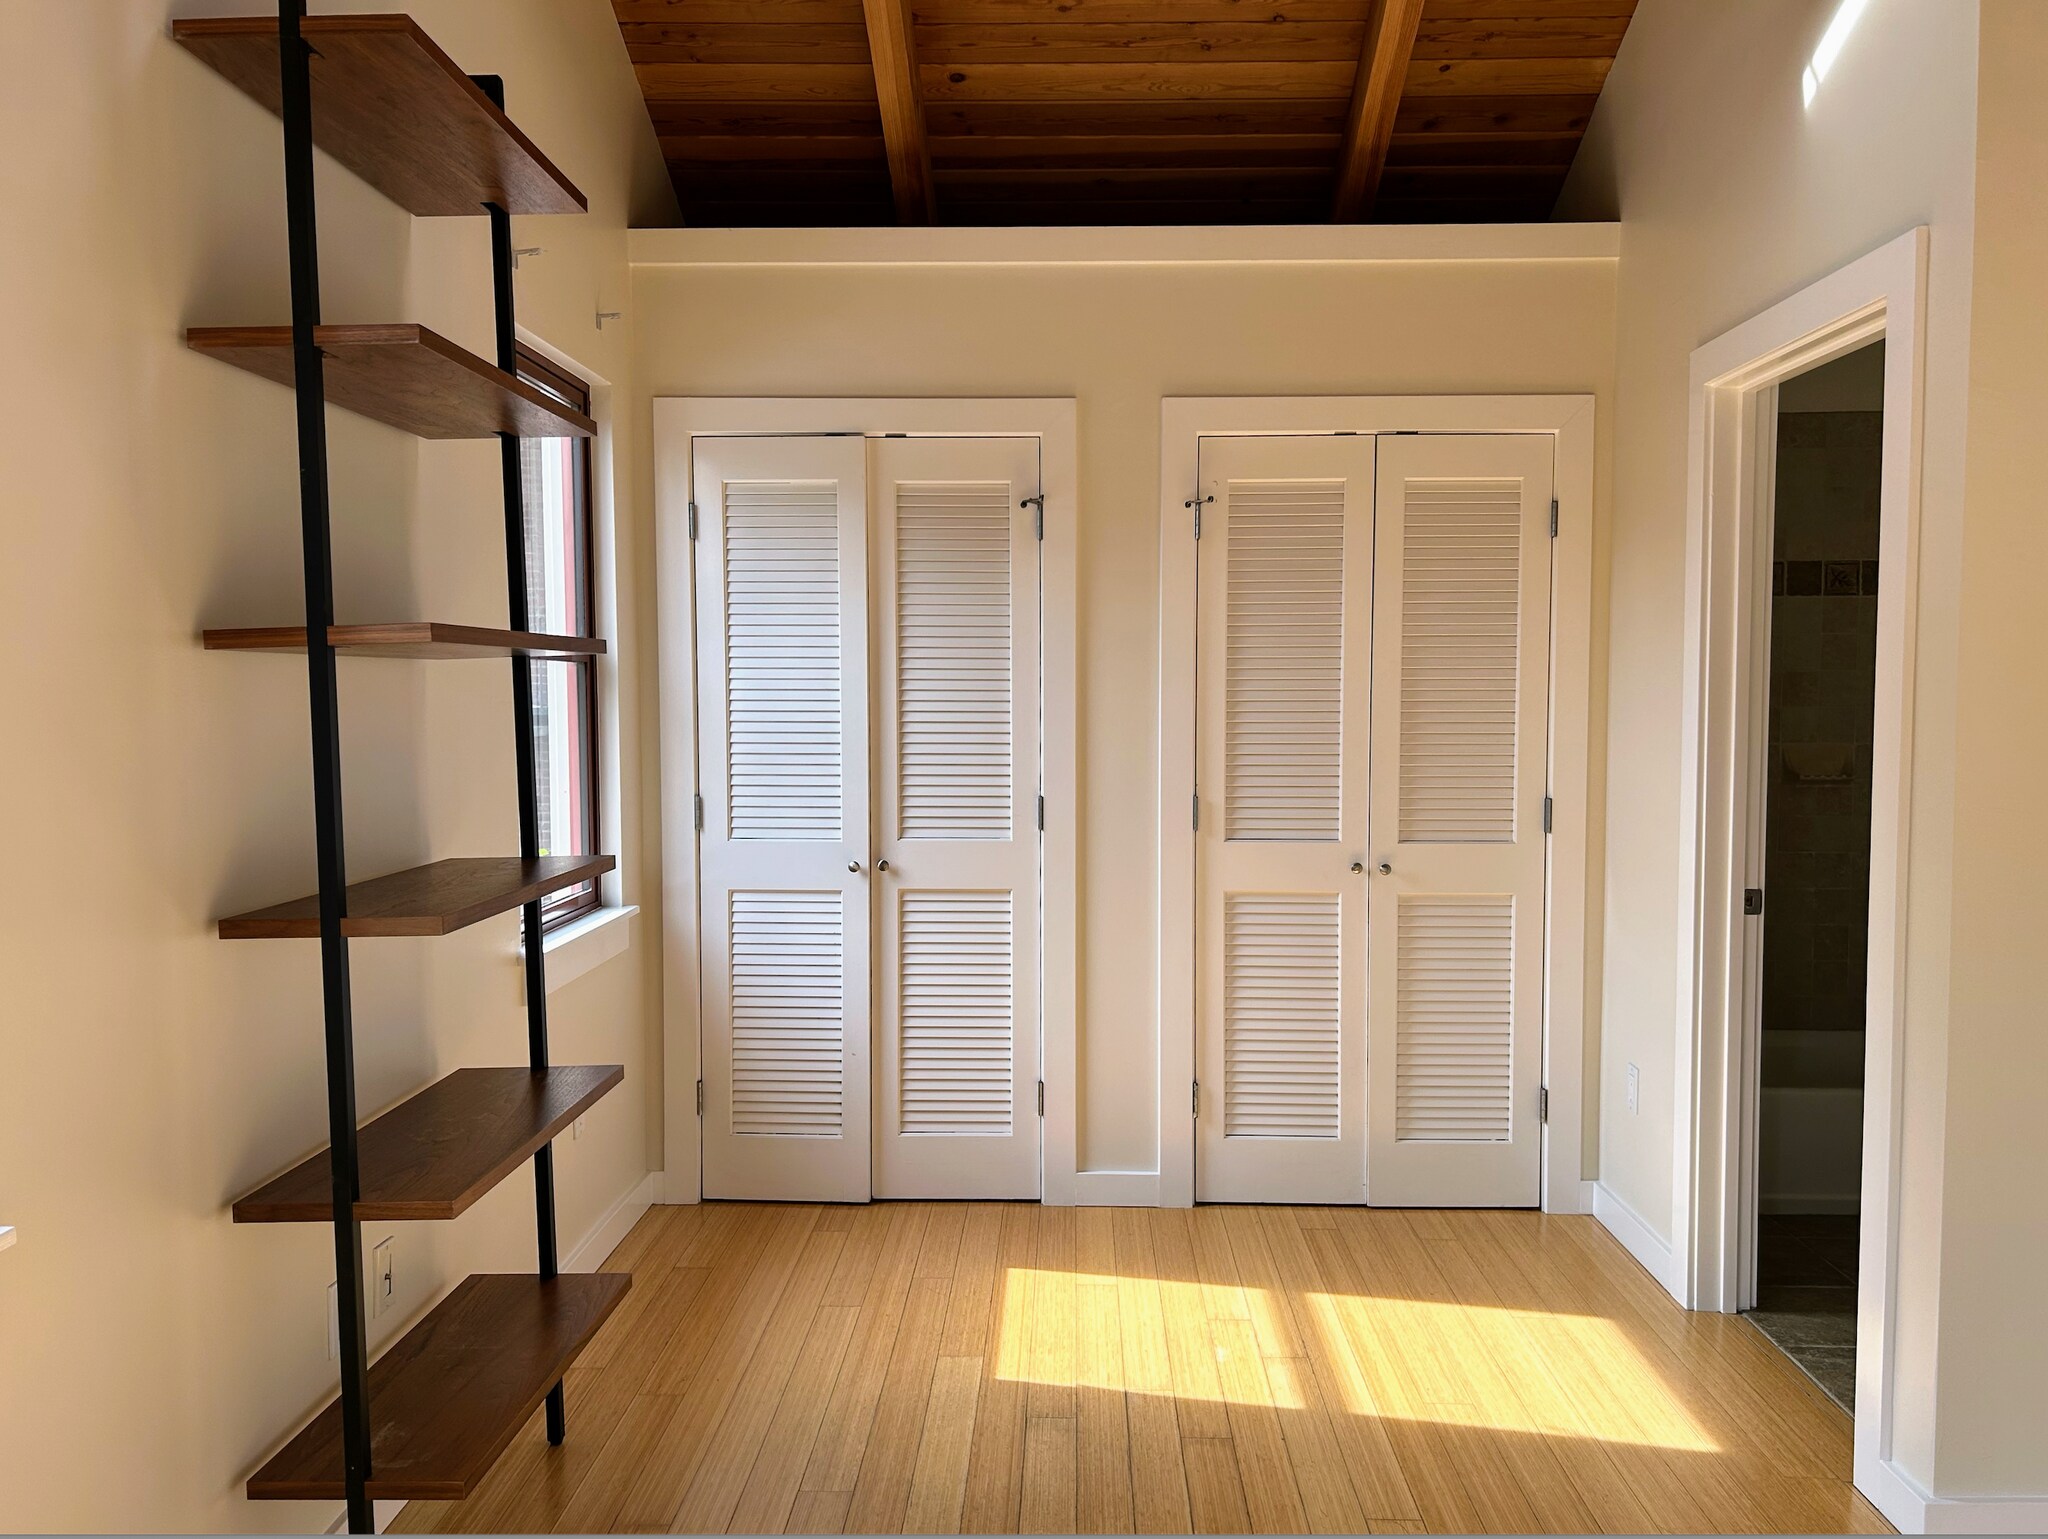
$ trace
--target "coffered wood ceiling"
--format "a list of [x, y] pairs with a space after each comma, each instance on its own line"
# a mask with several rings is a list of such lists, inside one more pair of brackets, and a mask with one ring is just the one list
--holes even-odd
[[687, 223], [702, 226], [941, 224], [1075, 224], [1522, 221], [1547, 219], [1637, 0], [613, 0]]

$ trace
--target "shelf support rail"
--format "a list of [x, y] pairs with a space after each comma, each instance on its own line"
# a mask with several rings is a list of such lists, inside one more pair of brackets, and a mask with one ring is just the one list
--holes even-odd
[[323, 360], [314, 338], [320, 311], [309, 48], [301, 34], [306, 0], [279, 0], [279, 47], [296, 415], [323, 992], [325, 1048], [347, 1522], [352, 1533], [374, 1533], [374, 1511], [366, 1490], [373, 1471], [361, 1229], [354, 1212], [360, 1189], [349, 958], [342, 927], [346, 911], [346, 876], [335, 655], [329, 639], [334, 610]]
[[[530, 861], [538, 856], [539, 824], [532, 659], [516, 653], [511, 660], [521, 857]], [[530, 630], [525, 513], [520, 439], [516, 434], [500, 432], [500, 444], [510, 629]], [[512, 273], [516, 265], [509, 212], [498, 203], [486, 203], [491, 241], [497, 366], [509, 375], [519, 373]], [[549, 1068], [542, 901], [537, 899], [523, 906], [524, 970], [530, 1065], [536, 1072]], [[558, 1275], [552, 1144], [544, 1143], [533, 1156], [539, 1276], [550, 1280]], [[564, 1388], [558, 1380], [546, 1396], [546, 1431], [549, 1444], [560, 1446], [566, 1435]], [[502, 77], [479, 75], [471, 77], [501, 112], [506, 107]]]

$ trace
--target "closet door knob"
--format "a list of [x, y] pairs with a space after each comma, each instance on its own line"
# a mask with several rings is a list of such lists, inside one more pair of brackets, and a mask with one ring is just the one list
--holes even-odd
[[849, 862], [847, 868], [850, 873], [859, 874], [862, 869], [862, 864], [857, 860]]
[[890, 868], [890, 862], [885, 858], [877, 862], [875, 868], [876, 872], [887, 872]]
[[1350, 870], [1352, 874], [1363, 874], [1365, 868], [1363, 862], [1355, 861], [1350, 864]]
[[1377, 871], [1382, 875], [1392, 875], [1393, 869], [1389, 862], [1383, 861], [1378, 864]]

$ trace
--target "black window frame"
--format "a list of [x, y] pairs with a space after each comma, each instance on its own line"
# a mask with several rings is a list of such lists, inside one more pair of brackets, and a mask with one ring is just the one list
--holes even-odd
[[[597, 658], [587, 656], [576, 660], [536, 661], [534, 669], [566, 668], [578, 670], [580, 682], [574, 693], [580, 719], [582, 806], [576, 810], [587, 832], [586, 846], [594, 854], [602, 845]], [[594, 488], [592, 439], [571, 439], [574, 480], [575, 563], [579, 579], [574, 597], [576, 609], [570, 634], [596, 636]], [[518, 376], [587, 415], [591, 412], [590, 385], [522, 343], [517, 350]], [[542, 901], [542, 933], [551, 933], [602, 908], [600, 879], [594, 879], [549, 896]], [[540, 672], [535, 685], [543, 684], [546, 676]]]

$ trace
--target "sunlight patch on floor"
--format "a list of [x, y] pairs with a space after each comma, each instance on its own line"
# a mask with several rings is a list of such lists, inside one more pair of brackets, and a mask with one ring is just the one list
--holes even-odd
[[[1288, 1297], [1263, 1287], [1012, 1266], [1001, 1275], [994, 1375], [1013, 1382], [1144, 1393], [1288, 1410], [1312, 1409], [1299, 1359], [1261, 1356], [1259, 1342], [1293, 1341], [1310, 1329], [1320, 1334], [1323, 1359], [1412, 1363], [1422, 1342], [1437, 1370], [1418, 1375], [1389, 1367], [1385, 1384], [1346, 1374], [1329, 1387], [1334, 1412], [1700, 1453], [1721, 1452], [1617, 1322], [1603, 1317], [1319, 1291]], [[1599, 1383], [1544, 1395], [1521, 1371], [1535, 1340], [1568, 1351]], [[1154, 1337], [1157, 1368], [1178, 1359], [1178, 1383], [1163, 1374], [1144, 1384], [1144, 1363], [1125, 1360], [1131, 1334]], [[1192, 1338], [1206, 1361], [1187, 1361]], [[1500, 1392], [1510, 1372], [1515, 1393]]]

